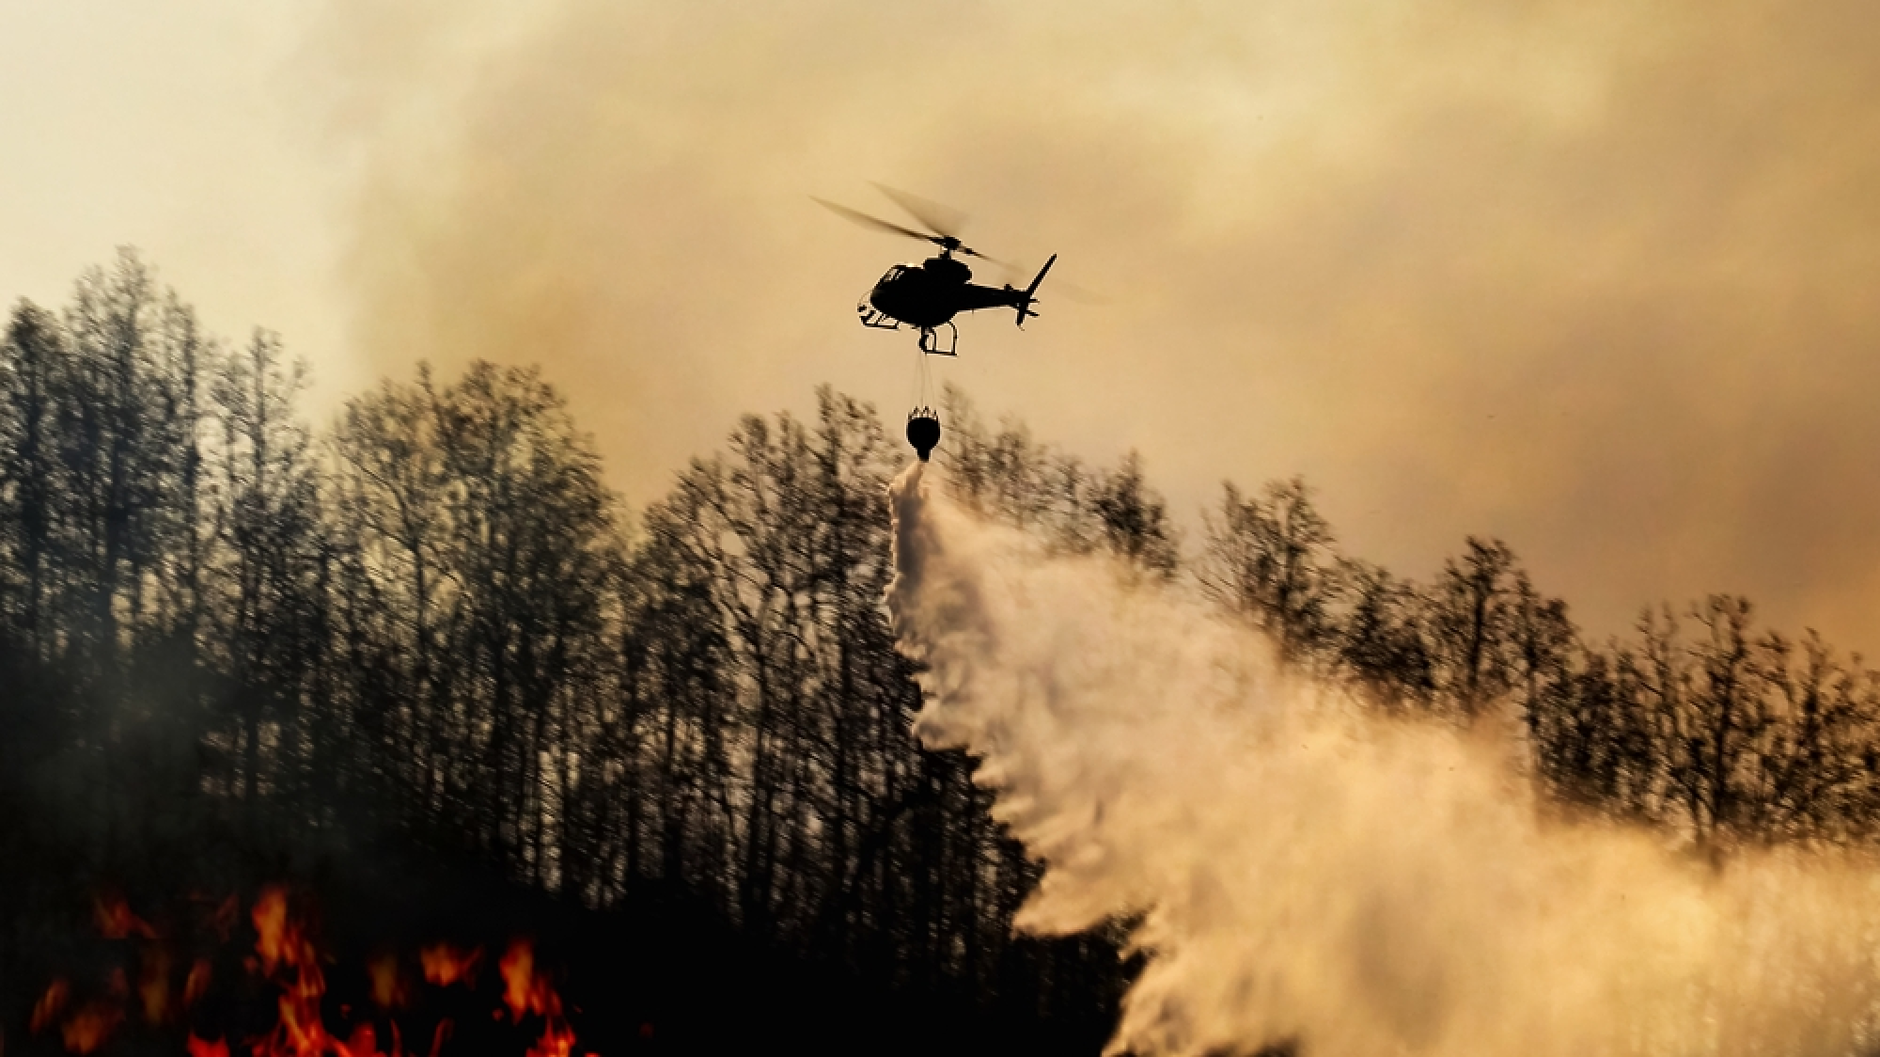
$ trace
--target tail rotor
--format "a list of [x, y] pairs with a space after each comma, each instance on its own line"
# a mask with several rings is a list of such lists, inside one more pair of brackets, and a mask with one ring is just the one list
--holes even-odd
[[1016, 324], [1021, 327], [1028, 316], [1037, 315], [1032, 309], [1034, 294], [1057, 259], [1057, 255], [1053, 254], [1046, 262], [1029, 285], [1019, 297], [1015, 306], [1016, 312]]

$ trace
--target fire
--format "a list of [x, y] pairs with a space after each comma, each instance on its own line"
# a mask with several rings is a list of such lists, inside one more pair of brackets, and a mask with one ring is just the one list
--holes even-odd
[[569, 1057], [576, 1038], [564, 1017], [560, 998], [547, 979], [535, 974], [533, 943], [527, 939], [516, 938], [498, 963], [505, 984], [504, 997], [513, 1021], [520, 1023], [524, 1015], [533, 1013], [545, 1019], [543, 1035], [528, 1052], [528, 1057]]
[[30, 1030], [36, 1034], [42, 1031], [57, 1019], [70, 998], [70, 984], [63, 978], [57, 978], [50, 985], [34, 1007], [29, 1024]]
[[206, 994], [211, 983], [213, 974], [210, 960], [199, 957], [194, 962], [185, 982], [184, 1003], [186, 1007], [192, 1006]]
[[206, 1041], [192, 1033], [187, 1040], [187, 1051], [188, 1057], [230, 1057], [229, 1050], [226, 1040], [219, 1038], [212, 1042]]
[[[87, 1055], [103, 1047], [128, 1016], [139, 1016], [149, 1030], [172, 1025], [185, 1032], [180, 1047], [190, 1057], [419, 1057], [424, 1049], [406, 1049], [400, 1011], [423, 1006], [417, 987], [445, 988], [460, 984], [473, 990], [485, 949], [438, 942], [418, 950], [424, 986], [408, 975], [397, 951], [383, 950], [364, 966], [371, 1012], [355, 1016], [350, 1005], [340, 1005], [332, 1027], [325, 1016], [327, 962], [308, 924], [294, 913], [294, 900], [285, 886], [269, 885], [258, 893], [247, 916], [255, 931], [252, 952], [243, 959], [248, 971], [274, 993], [275, 1023], [260, 1035], [230, 1036], [202, 1028], [200, 1009], [193, 1023], [183, 1011], [198, 1009], [215, 983], [214, 962], [186, 935], [164, 936], [113, 894], [93, 900], [94, 922], [105, 939], [138, 941], [121, 963], [93, 980], [94, 991], [77, 991], [66, 977], [55, 978], [33, 1007], [29, 1026], [34, 1035], [54, 1032], [68, 1052]], [[510, 941], [498, 963], [503, 986], [494, 1016], [521, 1027], [528, 1017], [541, 1018], [541, 1032], [526, 1057], [571, 1057], [577, 1039], [550, 978], [538, 972], [533, 942], [522, 938]], [[193, 919], [199, 937], [204, 930], [226, 943], [240, 914], [240, 901], [232, 897]], [[420, 1022], [430, 1038], [429, 1057], [442, 1057], [455, 1029], [452, 1019]], [[173, 988], [179, 957], [190, 959], [179, 997]], [[203, 1006], [210, 1018], [221, 1016], [219, 1002]], [[192, 902], [210, 902], [197, 894]]]
[[[371, 1024], [361, 1024], [354, 1029], [345, 1047], [345, 1052], [351, 1057], [379, 1057], [380, 1052], [377, 1047], [376, 1031]], [[400, 1048], [395, 1042], [393, 1048], [394, 1053], [398, 1053]]]
[[132, 912], [127, 902], [119, 895], [112, 893], [93, 898], [94, 920], [101, 935], [106, 939], [121, 940], [135, 937], [150, 940], [157, 939], [157, 933], [151, 926]]
[[170, 980], [171, 958], [168, 952], [162, 948], [153, 946], [143, 952], [137, 989], [145, 1020], [152, 1025], [161, 1025], [169, 1022], [172, 1012], [170, 997]]
[[122, 1015], [115, 1006], [97, 1002], [87, 1004], [61, 1025], [61, 1039], [67, 1051], [76, 1054], [88, 1054], [98, 1049], [114, 1030]]
[[403, 1007], [409, 1001], [404, 977], [400, 970], [398, 958], [395, 953], [387, 952], [373, 959], [368, 965], [372, 999], [380, 1009], [387, 1010]]
[[36, 1035], [56, 1026], [66, 1051], [77, 1054], [87, 1054], [95, 1051], [107, 1040], [122, 1018], [121, 1008], [113, 1001], [89, 1000], [68, 1016], [62, 1016], [71, 1004], [71, 986], [65, 978], [57, 978], [35, 1005], [29, 1021], [29, 1030]]
[[570, 1057], [577, 1038], [565, 1021], [556, 1020], [547, 1027], [535, 1046], [528, 1051], [526, 1057]]
[[526, 1012], [545, 1013], [541, 991], [533, 972], [533, 945], [529, 940], [515, 939], [499, 962], [499, 969], [505, 983], [504, 998], [513, 1019], [519, 1021]]
[[461, 982], [474, 987], [476, 971], [483, 955], [482, 947], [466, 951], [448, 943], [439, 943], [421, 949], [420, 958], [426, 982], [441, 987]]
[[299, 921], [289, 918], [287, 892], [281, 886], [269, 886], [263, 890], [250, 915], [257, 932], [256, 948], [266, 977], [282, 988], [277, 1004], [279, 1020], [274, 1030], [253, 1046], [254, 1057], [321, 1057], [330, 1051], [348, 1057], [346, 1047], [327, 1032], [320, 1010], [326, 984], [317, 953]]
[[261, 958], [264, 973], [272, 974], [282, 957], [286, 943], [287, 921], [287, 898], [285, 890], [279, 886], [269, 886], [263, 890], [251, 912], [251, 919], [257, 933], [256, 952]]

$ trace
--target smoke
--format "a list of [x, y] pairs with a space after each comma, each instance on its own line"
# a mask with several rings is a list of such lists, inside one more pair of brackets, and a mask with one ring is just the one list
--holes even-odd
[[[1871, 307], [1880, 269], [1880, 24], [1864, 1], [1324, 0], [884, 4], [813, 0], [753, 18], [747, 4], [588, 0], [321, 3], [306, 97], [329, 102], [360, 189], [340, 269], [359, 366], [351, 391], [427, 359], [448, 373], [473, 359], [541, 363], [607, 459], [611, 483], [637, 506], [753, 408], [809, 410], [813, 384], [826, 381], [879, 406], [906, 406], [913, 341], [859, 327], [852, 308], [885, 268], [926, 249], [853, 228], [810, 202], [811, 194], [899, 217], [864, 181], [881, 180], [970, 211], [969, 243], [1030, 268], [1059, 253], [1036, 324], [969, 315], [945, 378], [1094, 463], [1139, 448], [1179, 517], [1216, 498], [1223, 475], [1246, 485], [1304, 473], [1350, 551], [1411, 574], [1432, 572], [1467, 533], [1505, 538], [1539, 581], [1573, 594], [1577, 621], [1597, 635], [1627, 630], [1643, 604], [1741, 591], [1777, 626], [1807, 627], [1871, 655], [1880, 636], [1880, 492], [1851, 485], [1880, 476], [1880, 427], [1867, 396], [1880, 382], [1880, 316]], [[1070, 303], [1062, 283], [1111, 294], [1103, 307]]]
[[1017, 924], [1040, 935], [1074, 932], [1123, 914], [1143, 915], [1133, 940], [1148, 962], [1127, 997], [1111, 1051], [1144, 1054], [1246, 1053], [1291, 1040], [1307, 1055], [1846, 1054], [1869, 1044], [1876, 989], [1876, 876], [1851, 858], [1796, 852], [1743, 856], [1719, 870], [1671, 849], [1664, 833], [1544, 820], [1517, 766], [1516, 740], [1377, 717], [1328, 687], [1290, 680], [1272, 665], [1266, 644], [1173, 590], [1142, 582], [1103, 560], [1053, 556], [1025, 536], [974, 521], [931, 492], [917, 463], [893, 485], [897, 576], [888, 598], [901, 649], [925, 667], [918, 735], [931, 747], [963, 747], [982, 760], [976, 780], [998, 792], [996, 814], [1047, 869]]

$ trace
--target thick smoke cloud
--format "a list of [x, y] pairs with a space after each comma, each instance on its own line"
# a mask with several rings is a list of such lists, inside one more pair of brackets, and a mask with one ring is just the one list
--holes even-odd
[[1665, 834], [1552, 821], [1527, 795], [1510, 737], [1380, 719], [1329, 690], [1280, 678], [1256, 636], [1102, 560], [1053, 557], [1017, 533], [975, 522], [925, 490], [918, 464], [894, 484], [897, 577], [888, 596], [901, 649], [923, 665], [927, 700], [916, 729], [931, 747], [963, 747], [983, 760], [975, 779], [999, 792], [995, 812], [1047, 869], [1041, 886], [1019, 915], [1019, 927], [1048, 935], [1084, 929], [1115, 915], [1144, 914], [1135, 939], [1148, 964], [1129, 994], [1111, 1051], [1144, 1054], [1248, 1053], [1290, 1039], [1313, 1057], [1684, 1054], [1834, 1056], [1868, 1045], [1880, 987], [1873, 867], [1830, 855], [1743, 856], [1718, 869], [1667, 849]]
[[808, 203], [812, 194], [888, 211], [863, 182], [875, 178], [968, 208], [981, 248], [1031, 264], [1056, 250], [1062, 279], [1111, 295], [1103, 308], [1052, 298], [1025, 335], [990, 317], [962, 325], [964, 358], [944, 371], [990, 407], [1103, 460], [1132, 445], [1183, 510], [1210, 499], [1217, 482], [1306, 473], [1352, 552], [1424, 574], [1468, 532], [1504, 536], [1597, 632], [1624, 626], [1642, 603], [1729, 589], [1757, 597], [1772, 620], [1870, 649], [1880, 636], [1867, 602], [1880, 575], [1879, 429], [1866, 403], [1880, 381], [1880, 319], [1871, 306], [1880, 270], [1880, 22], [1853, 0], [1507, 4], [1499, 0], [885, 5], [828, 0], [754, 12], [745, 4], [569, 0], [527, 20], [488, 5], [339, 5], [324, 37], [366, 175], [347, 272], [357, 296], [357, 332], [377, 371], [478, 357], [544, 361], [599, 439], [630, 498], [655, 495], [686, 458], [715, 444], [736, 413], [802, 400], [823, 380], [897, 409], [911, 377], [911, 338], [861, 331], [849, 307], [886, 265], [921, 251], [847, 226]]

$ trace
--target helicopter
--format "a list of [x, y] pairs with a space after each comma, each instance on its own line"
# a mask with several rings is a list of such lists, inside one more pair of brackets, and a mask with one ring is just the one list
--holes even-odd
[[[1036, 316], [1034, 295], [1058, 256], [1053, 254], [1023, 291], [1007, 284], [997, 288], [973, 283], [971, 268], [957, 257], [973, 257], [997, 264], [1004, 263], [966, 246], [952, 231], [960, 222], [945, 207], [879, 184], [875, 185], [912, 216], [927, 230], [916, 230], [817, 197], [812, 200], [851, 220], [869, 227], [929, 242], [940, 247], [940, 253], [918, 264], [898, 264], [888, 270], [856, 307], [863, 326], [891, 330], [910, 325], [919, 331], [918, 346], [923, 354], [956, 356], [957, 329], [952, 320], [958, 313], [990, 308], [1013, 308], [1020, 327], [1028, 317]], [[947, 328], [944, 348], [940, 335], [941, 327]]]

